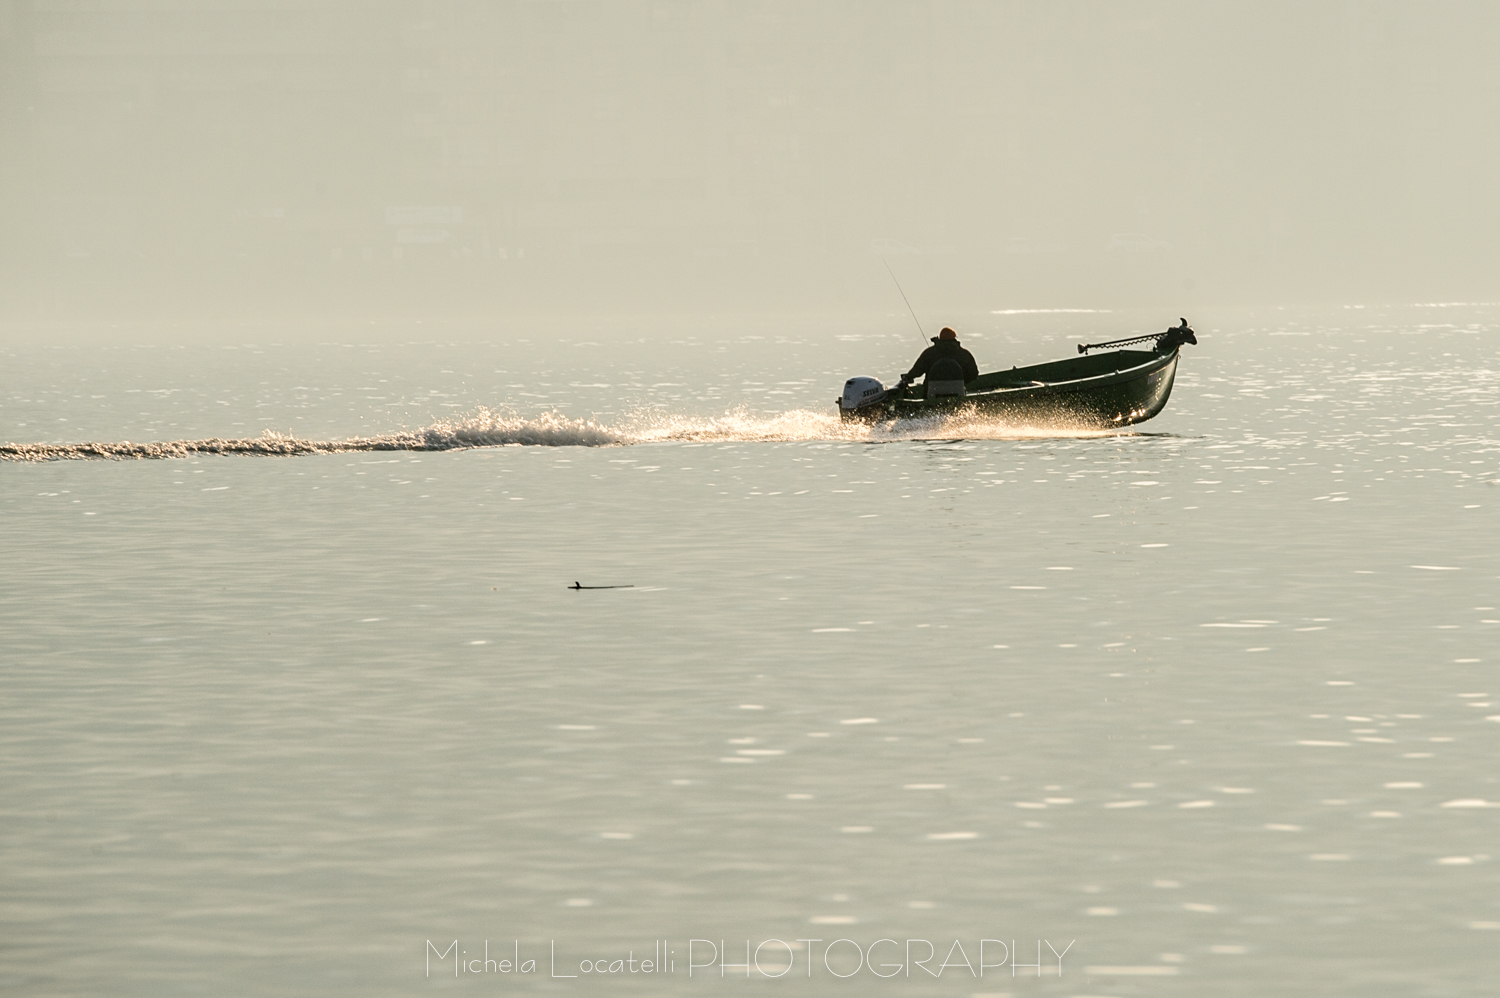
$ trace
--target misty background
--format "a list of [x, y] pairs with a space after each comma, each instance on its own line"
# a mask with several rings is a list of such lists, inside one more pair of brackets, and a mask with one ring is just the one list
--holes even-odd
[[1159, 306], [1167, 319], [1205, 305], [1497, 299], [1500, 295], [1500, 186], [1493, 180], [1500, 143], [1500, 7], [1491, 2], [822, 2], [747, 0], [228, 2], [176, 0], [0, 0], [0, 318], [13, 330], [44, 320], [671, 313], [870, 312], [903, 308], [880, 261], [888, 260], [921, 310]]

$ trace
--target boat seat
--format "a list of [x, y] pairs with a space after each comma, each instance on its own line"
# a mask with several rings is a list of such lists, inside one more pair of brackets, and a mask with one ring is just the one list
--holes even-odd
[[958, 361], [950, 357], [944, 357], [935, 361], [927, 373], [925, 381], [926, 399], [933, 399], [941, 397], [965, 396], [964, 372]]

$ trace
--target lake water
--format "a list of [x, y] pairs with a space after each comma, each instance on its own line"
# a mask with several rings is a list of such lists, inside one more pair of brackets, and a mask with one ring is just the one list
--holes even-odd
[[[564, 324], [552, 330], [384, 327], [369, 333], [214, 332], [213, 345], [137, 347], [155, 334], [135, 330], [108, 347], [4, 347], [0, 440], [54, 444], [259, 437], [265, 429], [320, 442], [407, 432], [521, 445], [300, 456], [0, 463], [4, 937], [0, 981], [23, 995], [727, 994], [738, 993], [1069, 996], [1488, 995], [1500, 965], [1500, 306], [1432, 306], [1222, 312], [1197, 317], [1167, 412], [1130, 433], [1074, 434], [991, 426], [870, 433], [839, 428], [831, 403], [848, 375], [895, 377], [923, 345], [901, 324], [799, 319]], [[1115, 313], [967, 315], [955, 323], [985, 369], [1059, 358], [1076, 342], [1166, 328], [1176, 317]]]

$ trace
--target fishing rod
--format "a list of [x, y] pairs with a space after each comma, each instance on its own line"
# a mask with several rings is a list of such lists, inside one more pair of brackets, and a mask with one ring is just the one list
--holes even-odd
[[882, 256], [881, 260], [896, 285], [914, 320], [924, 341], [928, 339], [914, 310], [894, 274], [887, 261]]

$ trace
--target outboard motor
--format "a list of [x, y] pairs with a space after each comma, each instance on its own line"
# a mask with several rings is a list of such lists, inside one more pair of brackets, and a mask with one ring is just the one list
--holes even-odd
[[841, 410], [846, 413], [881, 400], [887, 392], [878, 379], [860, 376], [852, 378], [846, 381], [840, 403]]

